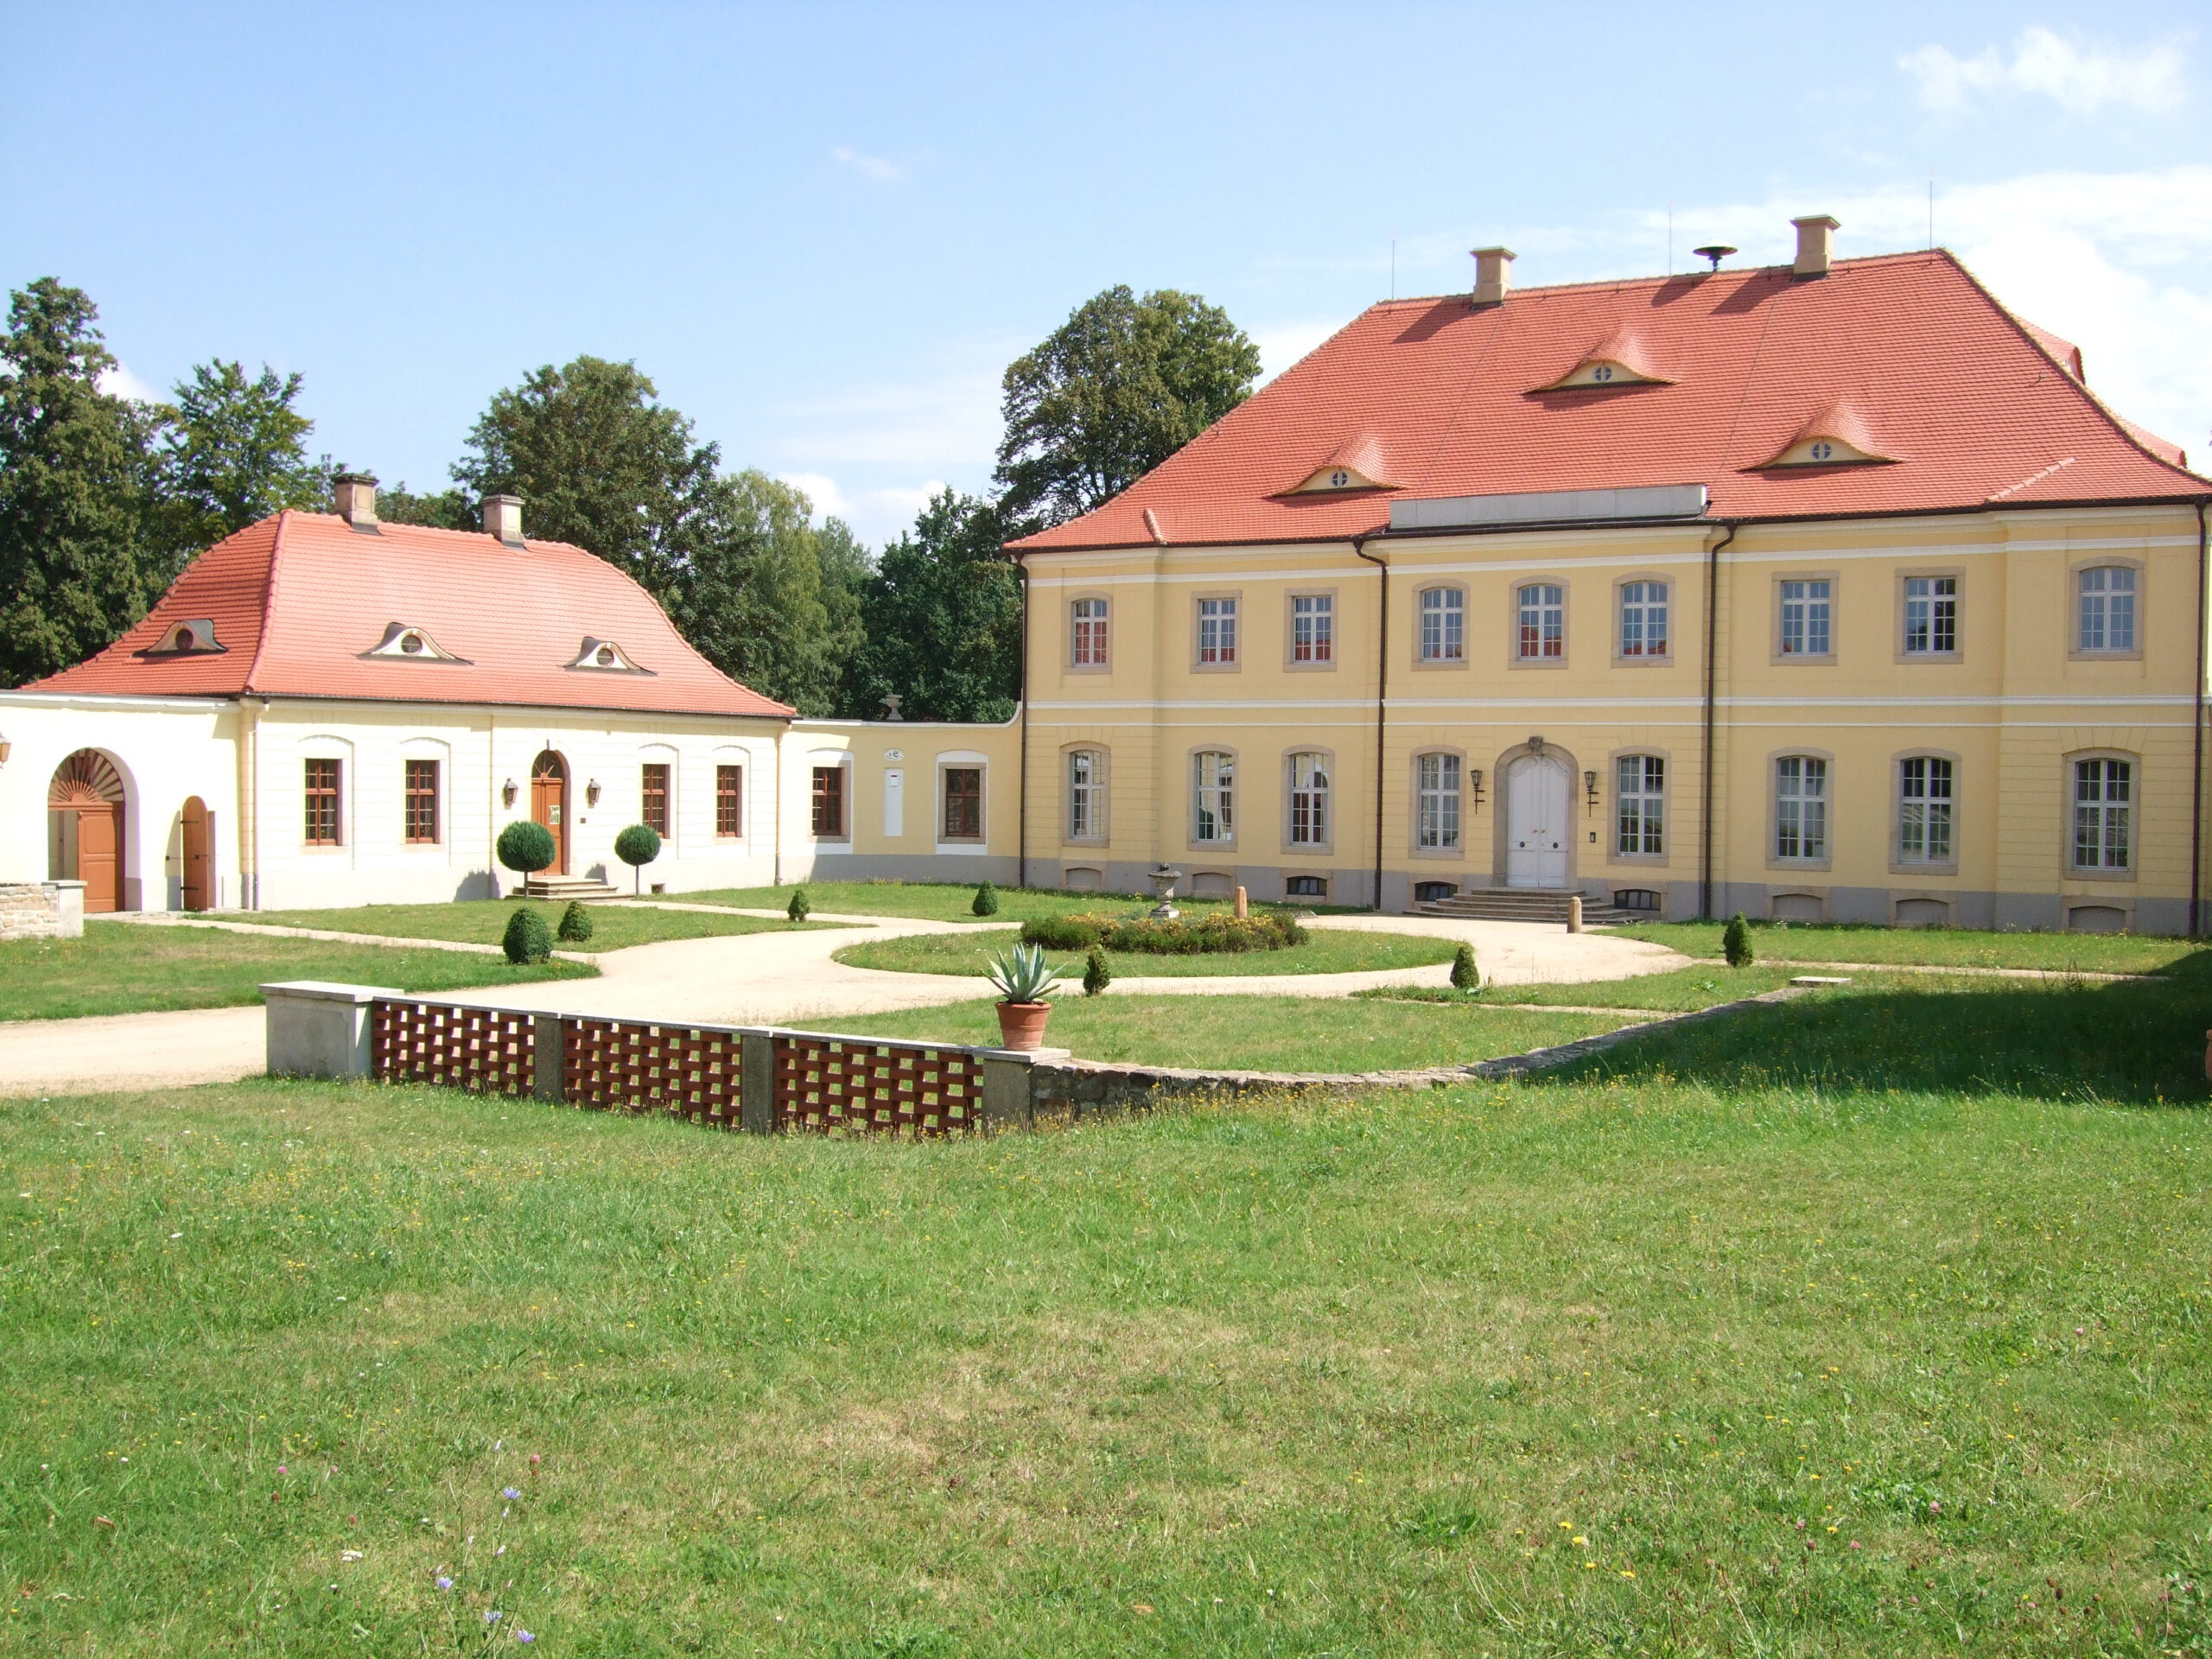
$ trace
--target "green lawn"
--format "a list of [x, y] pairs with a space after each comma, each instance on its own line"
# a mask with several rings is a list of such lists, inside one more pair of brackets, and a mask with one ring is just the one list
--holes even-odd
[[[1861, 925], [1820, 925], [1750, 923], [1754, 950], [1758, 957], [1799, 961], [2027, 968], [2109, 973], [2149, 973], [2164, 968], [2199, 948], [2188, 939], [2165, 937], [1891, 927]], [[1722, 955], [1720, 923], [1649, 923], [1609, 930], [1624, 937], [1649, 940], [1692, 956], [1717, 958]]]
[[[803, 885], [816, 912], [894, 916], [1001, 925], [1033, 918], [1096, 912], [1117, 915], [1151, 906], [1151, 898], [1121, 894], [1071, 893], [1060, 890], [999, 888], [1000, 910], [994, 916], [980, 918], [971, 912], [976, 885], [885, 881], [826, 881], [763, 887], [715, 890], [668, 895], [683, 902], [784, 911], [796, 886]], [[1176, 906], [1188, 914], [1202, 914], [1230, 908], [1231, 901], [1178, 899]], [[1328, 912], [1328, 906], [1302, 906], [1295, 908]]]
[[[490, 944], [499, 944], [511, 915], [518, 907], [537, 910], [551, 929], [556, 927], [565, 905], [507, 899], [411, 905], [387, 905], [323, 910], [270, 911], [234, 918], [277, 925], [324, 929], [399, 938], [418, 938]], [[594, 928], [589, 942], [573, 945], [556, 939], [556, 948], [594, 952], [666, 940], [791, 930], [789, 922], [694, 912], [599, 905], [586, 906]], [[836, 925], [809, 923], [813, 927]]]
[[2166, 984], [1815, 998], [1635, 1042], [1562, 1079], [1174, 1112], [1060, 1134], [924, 1146], [722, 1137], [679, 1125], [417, 1090], [272, 1084], [0, 1107], [0, 1552], [9, 1654], [305, 1656], [502, 1650], [524, 1628], [553, 1655], [1000, 1656], [2161, 1656], [2212, 1648], [2206, 1515], [2212, 1510], [2212, 1161], [2200, 1057], [2212, 995], [2196, 973]]
[[[1056, 996], [1046, 1041], [1085, 1059], [1188, 1068], [1344, 1073], [1451, 1065], [1553, 1046], [1632, 1022], [1625, 1018], [1420, 1004], [1257, 995], [1142, 995], [1116, 992], [1094, 999], [1077, 995]], [[794, 1027], [865, 1035], [912, 1036], [957, 1044], [997, 1044], [1001, 1039], [994, 1001], [981, 1001], [874, 1015], [835, 1015], [787, 1022]]]
[[[1180, 955], [1108, 951], [1109, 968], [1116, 978], [1344, 973], [1400, 969], [1449, 962], [1454, 952], [1453, 942], [1430, 938], [1344, 931], [1314, 930], [1305, 944], [1276, 950]], [[974, 934], [912, 936], [863, 942], [836, 951], [834, 960], [860, 967], [901, 972], [984, 975], [992, 958], [1019, 943], [1019, 930], [994, 930]], [[1084, 952], [1048, 952], [1060, 971], [1078, 982], [1084, 969]]]
[[1444, 987], [1383, 987], [1351, 994], [1361, 1001], [1413, 1001], [1461, 1006], [1556, 1004], [1682, 1012], [1701, 1009], [1779, 988], [1804, 969], [1755, 966], [1737, 971], [1719, 964], [1700, 966], [1621, 980], [1580, 983], [1494, 982], [1473, 998]]
[[273, 981], [308, 979], [390, 986], [423, 993], [480, 987], [503, 987], [541, 980], [596, 976], [589, 964], [559, 961], [519, 969], [500, 958], [435, 949], [347, 944], [232, 932], [221, 930], [93, 921], [81, 939], [0, 941], [0, 1021], [246, 1005], [260, 1001], [258, 985]]

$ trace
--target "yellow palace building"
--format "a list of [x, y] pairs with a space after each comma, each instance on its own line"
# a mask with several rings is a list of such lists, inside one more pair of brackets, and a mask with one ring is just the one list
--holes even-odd
[[1030, 881], [1132, 891], [1164, 860], [1197, 890], [1497, 914], [1559, 913], [1569, 895], [1633, 912], [2009, 927], [2193, 931], [2204, 899], [2207, 482], [2176, 447], [2122, 421], [2089, 391], [2075, 347], [2009, 313], [1948, 252], [1834, 260], [1832, 219], [1806, 219], [1791, 265], [1514, 291], [1508, 251], [1481, 250], [1472, 293], [1376, 305], [1153, 473], [1096, 511], [1014, 544], [1030, 593], [1020, 750], [1022, 865]]

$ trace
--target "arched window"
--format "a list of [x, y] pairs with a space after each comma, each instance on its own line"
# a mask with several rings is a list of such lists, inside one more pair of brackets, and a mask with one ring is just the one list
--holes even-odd
[[1948, 864], [1954, 861], [1954, 763], [1945, 757], [1917, 756], [1904, 758], [1899, 764], [1897, 861], [1904, 863]]
[[1624, 755], [1618, 759], [1616, 784], [1617, 855], [1627, 856], [1660, 855], [1664, 852], [1665, 760], [1657, 755]]
[[1461, 842], [1461, 764], [1459, 755], [1444, 753], [1424, 753], [1416, 758], [1416, 846], [1422, 850], [1447, 850], [1459, 849]]
[[1547, 660], [1564, 658], [1564, 588], [1557, 584], [1535, 583], [1522, 586], [1517, 594], [1518, 626], [1517, 654], [1522, 660]]
[[1192, 841], [1203, 844], [1225, 844], [1233, 841], [1235, 820], [1235, 758], [1226, 752], [1207, 751], [1193, 755], [1193, 807]]
[[2074, 829], [2072, 864], [2078, 870], [2123, 871], [2132, 868], [2133, 765], [2129, 760], [2099, 757], [2073, 762]]
[[1106, 813], [1103, 756], [1100, 750], [1076, 749], [1067, 755], [1067, 836], [1072, 841], [1105, 839]]
[[1096, 597], [1074, 600], [1071, 606], [1071, 661], [1076, 667], [1104, 667], [1108, 665], [1109, 601]]
[[2136, 647], [2137, 572], [2132, 566], [2092, 566], [2078, 572], [2078, 611], [2077, 650], [2087, 652], [2133, 652]]
[[1465, 660], [1465, 595], [1459, 588], [1435, 586], [1420, 593], [1420, 660], [1425, 663], [1458, 663]]
[[1319, 753], [1297, 753], [1287, 757], [1289, 817], [1288, 841], [1292, 845], [1316, 847], [1327, 845], [1331, 838], [1331, 782], [1328, 758]]
[[1776, 760], [1775, 855], [1777, 859], [1820, 860], [1828, 856], [1826, 839], [1828, 762], [1824, 759], [1808, 756], [1783, 756]]

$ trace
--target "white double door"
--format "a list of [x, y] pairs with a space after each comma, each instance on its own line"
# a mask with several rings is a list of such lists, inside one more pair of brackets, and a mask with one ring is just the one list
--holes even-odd
[[1563, 760], [1548, 753], [1524, 755], [1509, 763], [1506, 772], [1507, 848], [1506, 880], [1509, 887], [1558, 888], [1567, 886], [1570, 769]]

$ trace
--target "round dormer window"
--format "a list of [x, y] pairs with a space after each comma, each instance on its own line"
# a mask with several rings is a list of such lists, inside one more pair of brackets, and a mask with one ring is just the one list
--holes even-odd
[[188, 626], [181, 626], [176, 632], [172, 642], [172, 649], [178, 652], [188, 652], [194, 647], [196, 641], [193, 631]]
[[1591, 370], [1591, 378], [1595, 383], [1609, 383], [1614, 377], [1615, 370], [1610, 364], [1599, 364]]
[[1332, 473], [1329, 479], [1330, 487], [1338, 488], [1345, 487], [1350, 482], [1350, 474], [1340, 469]]
[[594, 660], [597, 665], [603, 667], [611, 667], [616, 664], [616, 654], [611, 646], [603, 645], [596, 650]]
[[1817, 440], [1811, 445], [1808, 453], [1811, 460], [1816, 462], [1826, 461], [1833, 458], [1834, 450], [1833, 443], [1826, 440]]
[[410, 632], [402, 636], [399, 647], [404, 653], [411, 655], [421, 654], [425, 649], [424, 642], [420, 633]]

